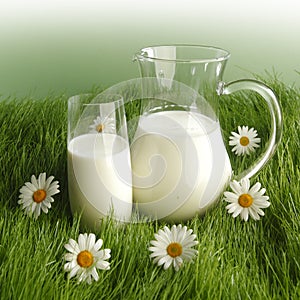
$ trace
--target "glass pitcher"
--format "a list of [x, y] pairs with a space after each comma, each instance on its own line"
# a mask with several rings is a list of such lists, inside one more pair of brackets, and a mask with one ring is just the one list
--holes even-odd
[[[143, 214], [159, 219], [178, 221], [189, 219], [197, 213], [202, 215], [218, 200], [232, 177], [232, 170], [229, 158], [222, 137], [218, 116], [220, 101], [220, 96], [243, 90], [251, 90], [260, 94], [267, 104], [271, 116], [270, 135], [263, 152], [246, 170], [234, 175], [235, 179], [249, 178], [256, 174], [267, 162], [272, 156], [280, 140], [282, 130], [281, 111], [275, 94], [268, 86], [256, 80], [244, 79], [227, 83], [223, 82], [222, 78], [226, 64], [230, 56], [229, 52], [215, 47], [186, 45], [167, 45], [143, 48], [133, 57], [138, 61], [140, 72], [142, 78], [154, 78], [162, 96], [165, 92], [170, 97], [174, 91], [177, 98], [172, 101], [161, 101], [157, 99], [165, 99], [156, 95], [156, 99], [148, 99], [142, 110], [134, 140], [131, 145], [131, 159], [133, 174], [133, 199]], [[196, 98], [191, 97], [187, 100], [183, 98], [179, 99], [175, 89], [182, 83], [198, 94]], [[154, 86], [145, 83], [143, 89], [145, 94], [152, 94], [148, 91]]]

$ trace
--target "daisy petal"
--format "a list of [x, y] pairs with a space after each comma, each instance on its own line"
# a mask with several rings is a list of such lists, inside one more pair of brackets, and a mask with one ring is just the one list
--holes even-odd
[[96, 266], [98, 269], [105, 270], [109, 270], [110, 268], [110, 263], [106, 261], [102, 260], [101, 260], [97, 262]]
[[[54, 178], [54, 176], [50, 176], [50, 178], [49, 176], [45, 182], [44, 187], [44, 189], [49, 189], [51, 183]], [[55, 185], [59, 182], [55, 181], [57, 182], [53, 182], [54, 186]]]
[[38, 189], [45, 189], [46, 173], [41, 173], [38, 178], [37, 183], [38, 181]]
[[86, 239], [87, 241], [87, 235], [85, 234], [79, 234], [78, 241], [79, 248], [81, 251], [86, 250], [87, 250]]
[[[32, 185], [36, 188], [34, 189], [38, 189], [39, 188], [37, 179], [36, 179], [35, 175], [32, 175], [31, 178]], [[26, 183], [25, 184], [26, 186]]]
[[103, 244], [103, 240], [102, 239], [98, 239], [94, 246], [94, 250], [97, 251], [100, 249], [101, 249], [101, 248]]
[[96, 238], [95, 234], [91, 233], [88, 236], [86, 243], [86, 247], [87, 247], [86, 249], [90, 251], [92, 250], [95, 244]]
[[79, 272], [80, 267], [81, 266], [77, 265], [72, 269], [71, 270], [69, 275], [71, 279], [73, 277], [77, 274], [78, 270]]
[[98, 281], [99, 280], [99, 276], [96, 270], [96, 268], [93, 268], [91, 272], [91, 274], [95, 281]]

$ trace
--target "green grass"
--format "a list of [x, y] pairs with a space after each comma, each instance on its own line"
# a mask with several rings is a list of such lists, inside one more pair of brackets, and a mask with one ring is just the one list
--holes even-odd
[[[67, 98], [63, 96], [40, 99], [8, 99], [0, 102], [0, 156], [1, 164], [0, 197], [0, 299], [7, 299], [276, 299], [300, 299], [300, 157], [299, 153], [300, 141], [300, 93], [298, 89], [286, 86], [273, 76], [266, 81], [277, 93], [283, 110], [284, 128], [282, 141], [272, 160], [251, 182], [260, 181], [270, 197], [271, 207], [265, 210], [266, 215], [259, 221], [242, 222], [239, 218], [233, 219], [225, 210], [226, 203], [222, 201], [202, 218], [197, 217], [185, 223], [197, 233], [199, 254], [194, 264], [189, 264], [177, 272], [170, 269], [166, 271], [152, 264], [147, 249], [154, 233], [165, 224], [157, 222], [132, 224], [118, 227], [108, 219], [95, 234], [103, 239], [105, 248], [111, 248], [111, 270], [99, 272], [100, 280], [91, 285], [79, 284], [73, 279], [69, 280], [63, 270], [65, 249], [64, 245], [71, 238], [77, 239], [79, 233], [84, 231], [79, 227], [80, 217], [71, 215], [67, 193], [66, 150], [67, 128]], [[239, 94], [224, 97], [220, 117], [225, 137], [239, 125], [254, 126], [264, 141], [269, 135], [268, 118], [258, 98], [251, 94], [245, 99]], [[20, 188], [33, 174], [37, 175], [43, 171], [59, 180], [61, 193], [54, 196], [55, 200], [48, 214], [43, 214], [36, 220], [26, 217], [17, 202]], [[237, 158], [230, 152], [233, 168], [240, 169], [249, 163], [259, 152], [246, 159]]]

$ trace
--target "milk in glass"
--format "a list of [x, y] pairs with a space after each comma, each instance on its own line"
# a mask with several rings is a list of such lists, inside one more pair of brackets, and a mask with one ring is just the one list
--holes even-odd
[[71, 140], [68, 146], [68, 167], [69, 195], [72, 212], [82, 213], [81, 223], [93, 228], [103, 217], [113, 213], [115, 219], [126, 222], [130, 220], [132, 207], [132, 180], [129, 145], [127, 141], [120, 136], [113, 134], [106, 133], [98, 134], [89, 133], [78, 136]]

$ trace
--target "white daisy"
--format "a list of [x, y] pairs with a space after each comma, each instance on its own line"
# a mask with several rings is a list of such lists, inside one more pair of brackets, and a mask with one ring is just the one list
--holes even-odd
[[234, 146], [232, 150], [236, 154], [239, 156], [242, 154], [242, 155], [246, 154], [250, 154], [251, 151], [255, 151], [255, 148], [259, 147], [258, 143], [260, 143], [261, 139], [257, 137], [257, 132], [254, 128], [248, 129], [248, 126], [241, 126], [243, 127], [238, 126], [238, 133], [234, 132], [231, 132], [232, 136], [230, 136], [229, 146]]
[[266, 201], [270, 198], [268, 196], [264, 196], [266, 189], [264, 188], [261, 189], [261, 185], [258, 181], [251, 189], [249, 179], [242, 179], [240, 183], [234, 180], [229, 184], [233, 192], [224, 192], [225, 201], [231, 203], [225, 207], [231, 215], [235, 218], [239, 215], [244, 221], [248, 220], [249, 215], [255, 220], [259, 220], [261, 216], [265, 216], [262, 208], [266, 208], [270, 206], [270, 202]]
[[79, 234], [78, 243], [74, 239], [69, 239], [69, 243], [64, 245], [64, 246], [70, 253], [65, 254], [65, 260], [68, 262], [64, 265], [64, 269], [66, 272], [70, 272], [69, 277], [72, 278], [77, 274], [78, 282], [82, 282], [86, 281], [88, 284], [92, 284], [92, 279], [98, 282], [99, 276], [96, 269], [109, 270], [110, 268], [110, 263], [106, 261], [112, 256], [110, 255], [111, 249], [106, 249], [100, 250], [103, 244], [103, 240], [101, 239], [96, 240], [95, 234], [91, 233], [89, 235], [85, 233], [83, 234]]
[[90, 132], [95, 133], [115, 133], [116, 129], [115, 124], [115, 119], [113, 118], [107, 117], [103, 118], [99, 116], [98, 115], [96, 119], [94, 119], [94, 124], [93, 124], [89, 126], [90, 130]]
[[36, 179], [35, 175], [31, 175], [31, 182], [26, 182], [24, 186], [19, 190], [21, 194], [19, 196], [18, 204], [22, 204], [22, 209], [24, 209], [26, 214], [30, 216], [34, 215], [35, 218], [38, 218], [42, 210], [46, 215], [51, 207], [51, 203], [55, 201], [51, 196], [55, 195], [55, 194], [59, 193], [58, 187], [59, 189], [58, 181], [51, 182], [55, 177], [53, 175], [46, 179], [46, 173], [40, 173], [38, 179]]
[[182, 227], [180, 223], [178, 226], [174, 225], [172, 226], [171, 231], [166, 225], [163, 230], [159, 229], [158, 233], [154, 234], [156, 239], [149, 242], [153, 245], [149, 249], [149, 251], [152, 251], [150, 257], [153, 258], [153, 263], [157, 263], [159, 266], [164, 265], [165, 270], [169, 268], [172, 264], [177, 272], [184, 262], [184, 261], [188, 262], [192, 260], [199, 252], [191, 247], [198, 245], [198, 241], [195, 241], [196, 235], [192, 233], [192, 229], [187, 230], [186, 226]]

